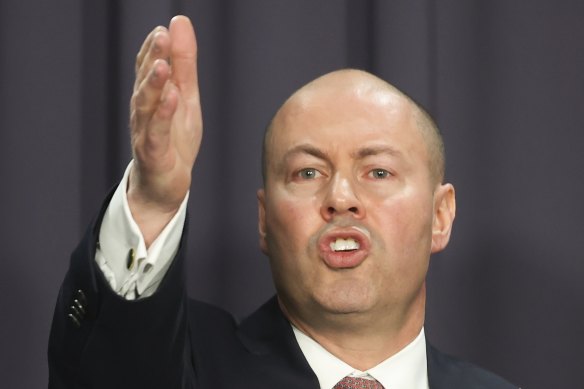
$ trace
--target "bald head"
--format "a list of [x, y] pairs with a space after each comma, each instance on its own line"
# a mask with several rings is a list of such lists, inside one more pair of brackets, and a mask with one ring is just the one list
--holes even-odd
[[[392, 85], [374, 75], [364, 71], [352, 69], [344, 69], [328, 73], [310, 82], [299, 89], [289, 97], [276, 113], [267, 127], [264, 136], [262, 151], [262, 175], [265, 184], [268, 173], [268, 167], [273, 157], [269, 145], [274, 129], [279, 126], [284, 117], [295, 109], [311, 104], [318, 104], [317, 95], [329, 94], [333, 96], [344, 94], [358, 98], [366, 95], [373, 99], [372, 102], [387, 103], [392, 107], [405, 104], [411, 115], [425, 142], [429, 159], [429, 169], [432, 180], [437, 184], [442, 182], [444, 177], [445, 163], [444, 147], [442, 137], [436, 123], [425, 110], [410, 97]], [[326, 105], [321, 108], [326, 110]]]

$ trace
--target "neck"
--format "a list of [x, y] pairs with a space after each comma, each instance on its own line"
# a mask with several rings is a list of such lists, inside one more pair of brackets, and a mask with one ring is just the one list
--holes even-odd
[[365, 371], [372, 368], [400, 351], [413, 341], [419, 334], [423, 326], [425, 306], [425, 290], [423, 290], [410, 306], [402, 312], [388, 312], [384, 315], [378, 315], [365, 313], [343, 314], [337, 314], [319, 315], [319, 320], [301, 320], [302, 317], [315, 318], [311, 315], [305, 316], [292, 314], [280, 300], [281, 308], [292, 324], [304, 333], [313, 339], [329, 352], [355, 369]]

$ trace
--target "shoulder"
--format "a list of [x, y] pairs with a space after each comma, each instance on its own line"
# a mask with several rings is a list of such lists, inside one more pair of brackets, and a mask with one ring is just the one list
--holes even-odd
[[517, 389], [517, 386], [515, 386], [499, 376], [473, 364], [442, 353], [428, 343], [427, 348], [428, 374], [431, 389], [452, 388], [496, 389]]

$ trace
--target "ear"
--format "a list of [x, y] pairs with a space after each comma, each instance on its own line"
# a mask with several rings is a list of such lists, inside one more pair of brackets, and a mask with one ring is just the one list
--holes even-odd
[[258, 189], [257, 193], [258, 205], [258, 223], [259, 241], [259, 245], [261, 250], [264, 254], [268, 255], [268, 251], [266, 237], [267, 236], [266, 231], [265, 208], [265, 192], [263, 188], [262, 189]]
[[440, 184], [434, 194], [434, 214], [432, 228], [432, 243], [431, 252], [434, 253], [441, 251], [446, 247], [449, 241], [455, 215], [456, 211], [455, 191], [453, 186], [450, 184]]

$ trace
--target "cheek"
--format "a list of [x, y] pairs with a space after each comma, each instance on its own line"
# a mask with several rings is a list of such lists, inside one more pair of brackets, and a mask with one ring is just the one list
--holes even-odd
[[425, 199], [409, 196], [399, 196], [378, 205], [378, 210], [373, 217], [375, 218], [376, 229], [385, 248], [392, 259], [393, 265], [406, 272], [416, 268], [413, 263], [426, 263], [430, 253], [431, 246], [432, 214], [431, 203]]
[[320, 214], [314, 211], [314, 202], [304, 202], [297, 199], [288, 199], [284, 197], [277, 198], [273, 197], [273, 201], [266, 206], [266, 241], [268, 248], [268, 255], [276, 289], [284, 296], [296, 295], [298, 290], [306, 289], [314, 272], [311, 251], [314, 246], [312, 237], [318, 229], [319, 222], [316, 216]]
[[284, 256], [288, 253], [296, 255], [301, 251], [306, 250], [312, 232], [317, 222], [314, 216], [319, 214], [314, 209], [314, 201], [309, 199], [300, 202], [297, 198], [292, 199], [282, 196], [271, 202], [266, 209], [266, 227], [271, 255]]
[[426, 215], [419, 211], [410, 209], [404, 204], [395, 203], [382, 209], [378, 216], [377, 232], [382, 243], [380, 258], [376, 272], [377, 276], [372, 279], [372, 283], [389, 296], [393, 296], [399, 300], [403, 298], [413, 299], [424, 282], [428, 268], [431, 243], [431, 234]]

